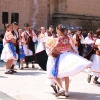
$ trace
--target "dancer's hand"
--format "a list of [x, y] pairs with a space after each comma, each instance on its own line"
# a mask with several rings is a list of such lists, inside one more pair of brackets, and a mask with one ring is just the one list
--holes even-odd
[[58, 54], [60, 53], [61, 47], [58, 47], [58, 46], [54, 48], [53, 53]]

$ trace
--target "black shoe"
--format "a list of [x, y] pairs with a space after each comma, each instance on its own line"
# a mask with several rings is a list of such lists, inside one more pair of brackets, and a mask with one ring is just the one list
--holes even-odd
[[27, 67], [23, 67], [25, 68], [29, 68], [29, 66], [25, 66]]
[[11, 69], [14, 69], [14, 65], [13, 66], [12, 64]]
[[9, 72], [5, 72], [5, 74], [13, 74], [13, 72], [11, 71], [7, 71]]
[[65, 91], [63, 90], [61, 91], [60, 91], [55, 95], [56, 97], [65, 95]]
[[89, 74], [87, 80], [88, 84], [89, 83], [91, 82], [91, 77], [93, 76]]
[[32, 68], [35, 68], [34, 64], [33, 66], [32, 64]]
[[22, 67], [19, 69], [23, 70], [25, 68]]
[[16, 73], [18, 72], [14, 70], [10, 70], [14, 73]]
[[51, 86], [53, 89], [56, 94], [57, 92], [56, 86], [52, 85]]
[[69, 97], [69, 95], [65, 95], [65, 97]]
[[100, 84], [100, 82], [98, 81], [93, 81], [94, 84]]
[[100, 84], [100, 82], [98, 80], [99, 77], [95, 76], [93, 83], [96, 84]]
[[56, 84], [57, 91], [61, 90], [60, 89], [58, 85]]

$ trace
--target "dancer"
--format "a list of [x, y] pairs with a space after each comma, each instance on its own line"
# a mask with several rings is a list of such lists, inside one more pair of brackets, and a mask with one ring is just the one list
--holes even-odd
[[3, 40], [0, 35], [0, 56], [1, 58], [1, 54], [3, 49]]
[[46, 71], [46, 65], [48, 56], [47, 55], [45, 49], [45, 43], [48, 37], [49, 36], [45, 36], [45, 29], [46, 28], [42, 27], [40, 29], [40, 34], [38, 36], [38, 43], [35, 55], [36, 57], [37, 63], [39, 64], [40, 68], [38, 69], [42, 69]]
[[[45, 28], [43, 27], [41, 27], [40, 30], [41, 31], [39, 35], [38, 36], [38, 44], [35, 56], [36, 56], [37, 63], [39, 64], [40, 68], [38, 69], [44, 69], [42, 70], [46, 71], [47, 60], [48, 58], [47, 54], [45, 50], [45, 42], [47, 41], [48, 37], [52, 37], [52, 33], [51, 35], [47, 34], [46, 36], [45, 32]], [[53, 89], [56, 94], [57, 92], [57, 87], [55, 81], [52, 79], [48, 79], [50, 80], [47, 80], [49, 84]]]
[[89, 60], [90, 60], [91, 56], [94, 52], [94, 40], [92, 34], [92, 33], [93, 32], [89, 31], [88, 35], [85, 39], [84, 44], [85, 44], [84, 53], [84, 57]]
[[31, 62], [32, 64], [32, 68], [34, 68], [35, 67], [33, 63], [34, 60], [35, 60], [34, 56], [35, 52], [35, 46], [34, 42], [36, 42], [37, 38], [37, 37], [33, 30], [30, 29], [30, 25], [27, 23], [25, 23], [24, 26], [25, 26], [25, 30], [22, 34], [22, 38], [23, 38], [25, 44], [23, 45], [25, 56], [26, 67], [23, 68], [29, 68], [29, 62]]
[[19, 42], [18, 44], [19, 38], [19, 31], [18, 33], [19, 26], [17, 22], [13, 22], [12, 25], [12, 31], [11, 32], [16, 40], [16, 42], [15, 46], [16, 52], [18, 55], [18, 60], [16, 62], [15, 60], [11, 67], [11, 71], [12, 69], [13, 73], [17, 73], [18, 72], [14, 70], [16, 69], [14, 68], [18, 61], [19, 66], [20, 68], [20, 64], [19, 61], [20, 63], [19, 58]]
[[76, 44], [75, 44], [80, 56], [83, 56], [83, 45], [82, 44], [84, 40], [84, 38], [82, 34], [82, 30], [79, 28], [78, 27], [77, 32], [73, 37], [76, 41]]
[[91, 56], [93, 63], [91, 67], [90, 72], [88, 75], [88, 76], [87, 80], [89, 84], [91, 81], [92, 75], [94, 77], [93, 82], [95, 84], [100, 84], [100, 81], [99, 83], [98, 79], [100, 76], [100, 29], [98, 29], [97, 31], [96, 29], [97, 39], [96, 38], [95, 43], [94, 54]]
[[3, 42], [4, 46], [1, 56], [1, 59], [5, 61], [6, 63], [5, 75], [6, 74], [13, 74], [13, 73], [10, 68], [11, 68], [12, 63], [13, 65], [14, 60], [17, 60], [17, 56], [16, 51], [14, 45], [15, 43], [16, 45], [16, 40], [12, 34], [11, 32], [12, 28], [10, 24], [6, 24], [6, 28], [7, 32], [6, 30]]
[[25, 55], [23, 47], [24, 43], [24, 41], [22, 39], [22, 29], [20, 29], [18, 30], [19, 34], [19, 51], [20, 61], [21, 69], [25, 68], [23, 66], [23, 64], [25, 59]]
[[54, 38], [58, 36], [54, 33], [54, 26], [52, 25], [49, 26], [49, 31]]
[[[56, 31], [57, 29], [58, 38], [49, 38], [47, 41], [45, 47], [46, 45], [46, 51], [49, 56], [48, 58], [47, 65], [47, 74], [48, 78], [53, 79], [55, 80], [60, 89], [58, 93], [56, 95], [57, 97], [63, 94], [67, 97], [69, 96], [68, 89], [69, 91], [69, 76], [74, 75], [80, 72], [86, 68], [90, 66], [91, 66], [92, 62], [91, 62], [84, 58], [74, 53], [77, 53], [76, 49], [74, 49], [72, 43], [71, 39], [67, 36], [66, 36], [64, 31], [65, 31], [62, 24], [61, 24], [57, 26]], [[65, 80], [65, 91], [62, 85], [61, 79], [64, 78]]]

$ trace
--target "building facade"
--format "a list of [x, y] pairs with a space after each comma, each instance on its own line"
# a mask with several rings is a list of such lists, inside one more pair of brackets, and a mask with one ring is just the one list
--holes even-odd
[[[2, 21], [4, 17], [3, 14], [4, 12], [8, 13], [8, 23], [12, 24], [11, 23], [12, 19], [13, 21], [16, 20], [16, 12], [18, 18], [17, 18], [20, 28], [24, 29], [24, 23], [28, 22], [33, 29], [38, 29], [42, 26], [46, 27], [47, 29], [50, 24], [54, 24], [55, 25], [59, 23], [62, 23], [66, 25], [76, 25], [77, 22], [81, 20], [91, 20], [95, 23], [100, 21], [100, 15], [99, 10], [100, 4], [100, 0], [0, 0], [0, 30], [3, 30], [4, 26], [4, 22], [3, 24]], [[2, 17], [3, 15], [3, 18]]]
[[60, 23], [63, 23], [64, 25], [71, 26], [82, 26], [83, 28], [84, 29], [90, 31], [90, 30], [94, 31], [98, 28], [100, 27], [100, 15], [99, 11], [100, 1], [98, 0], [56, 0], [57, 7], [56, 5], [57, 10], [52, 16], [52, 22], [55, 26]]
[[[28, 22], [29, 24], [30, 22], [31, 27], [34, 28], [39, 28], [41, 26], [45, 26], [46, 28], [47, 22], [47, 11], [48, 13], [47, 6], [47, 0], [42, 0], [42, 3], [41, 0], [0, 0], [0, 23], [1, 21], [0, 25], [0, 29], [3, 29], [4, 25], [2, 22], [3, 19], [2, 18], [3, 14], [2, 16], [2, 12], [8, 12], [8, 23], [12, 24], [11, 23], [11, 21], [13, 18], [11, 17], [12, 15], [12, 13], [18, 13], [19, 15], [18, 22], [20, 27], [23, 28], [24, 28], [24, 23]], [[14, 17], [15, 17], [16, 20], [16, 16], [12, 16]]]

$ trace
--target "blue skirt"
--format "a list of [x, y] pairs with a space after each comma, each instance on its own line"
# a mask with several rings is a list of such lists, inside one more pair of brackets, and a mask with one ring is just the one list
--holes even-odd
[[24, 50], [22, 45], [20, 49], [19, 48], [20, 54], [20, 59], [24, 59], [25, 57], [25, 55]]

